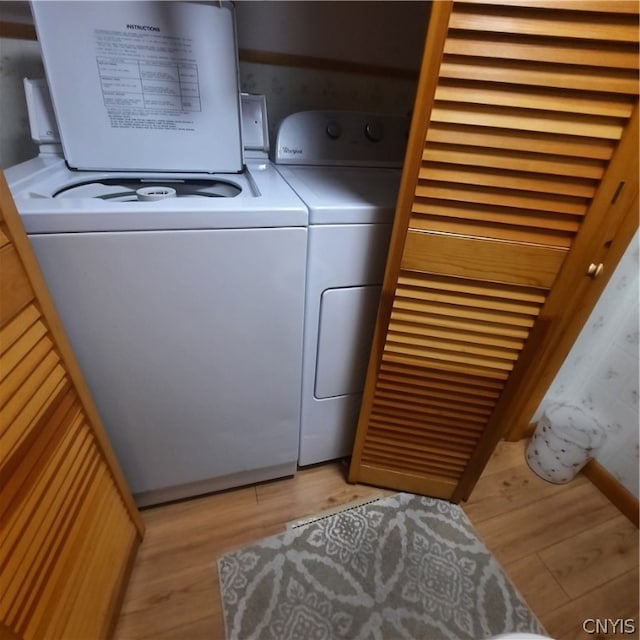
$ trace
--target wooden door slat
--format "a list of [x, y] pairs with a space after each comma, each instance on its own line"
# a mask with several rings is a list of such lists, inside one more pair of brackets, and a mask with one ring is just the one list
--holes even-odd
[[554, 248], [493, 241], [489, 241], [422, 232], [408, 231], [401, 267], [405, 269], [508, 284], [519, 284], [547, 289], [551, 287], [566, 255], [566, 251]]
[[554, 11], [568, 11], [596, 13], [619, 13], [628, 14], [631, 16], [637, 16], [640, 10], [640, 5], [634, 0], [521, 0], [464, 0], [466, 4], [495, 5], [505, 7], [548, 9]]
[[24, 327], [25, 331], [7, 348], [0, 358], [0, 383], [7, 377], [23, 358], [25, 358], [36, 344], [43, 340], [46, 333], [46, 326], [41, 322], [36, 320], [33, 324], [28, 327]]
[[595, 184], [592, 180], [564, 178], [560, 177], [525, 173], [521, 171], [500, 170], [500, 169], [464, 167], [433, 163], [424, 163], [419, 172], [419, 181], [424, 182], [435, 182], [458, 183], [498, 188], [506, 190], [514, 189], [520, 191], [539, 192], [544, 194], [565, 195], [591, 199], [595, 192]]
[[[35, 305], [29, 305], [20, 313], [15, 316], [4, 326], [0, 330], [0, 356], [3, 356], [7, 350], [11, 348], [14, 344], [40, 317], [40, 313]], [[0, 371], [0, 380], [4, 375], [5, 371]]]
[[552, 134], [548, 133], [488, 126], [482, 121], [477, 125], [454, 122], [440, 123], [433, 120], [426, 135], [426, 143], [439, 143], [474, 146], [483, 148], [520, 151], [524, 150], [528, 153], [535, 153], [607, 161], [611, 158], [615, 144], [612, 140], [582, 137], [569, 135], [565, 132]]
[[458, 82], [449, 84], [441, 84], [436, 91], [435, 98], [437, 103], [459, 103], [473, 105], [489, 105], [497, 107], [507, 107], [516, 109], [537, 110], [544, 112], [557, 112], [566, 116], [580, 114], [586, 116], [599, 116], [605, 118], [618, 118], [629, 119], [633, 110], [633, 100], [627, 95], [611, 94], [605, 98], [600, 94], [583, 91], [562, 92], [556, 89], [552, 91], [505, 87], [486, 83]]
[[495, 284], [488, 285], [474, 280], [461, 280], [449, 278], [445, 276], [425, 276], [408, 272], [401, 272], [397, 280], [399, 285], [411, 287], [422, 287], [451, 293], [455, 292], [498, 299], [505, 299], [513, 302], [520, 301], [526, 305], [530, 303], [538, 305], [545, 303], [546, 296], [536, 289]]
[[547, 212], [558, 214], [563, 214], [582, 217], [586, 214], [589, 202], [585, 199], [560, 195], [552, 196], [538, 193], [509, 191], [482, 186], [465, 185], [459, 184], [453, 185], [424, 182], [417, 185], [415, 193], [418, 198], [436, 199], [466, 204], [476, 204], [512, 208], [520, 208], [526, 211]]
[[6, 245], [0, 251], [0, 272], [3, 276], [0, 280], [0, 299], [2, 303], [0, 307], [0, 327], [3, 327], [33, 300], [33, 291], [18, 254], [13, 245]]
[[[445, 124], [451, 124], [548, 134], [567, 134], [579, 137], [606, 140], [615, 140], [622, 134], [623, 120], [613, 118], [579, 117], [559, 113], [502, 107], [494, 107], [475, 104], [462, 105], [454, 102], [436, 103], [431, 113], [432, 121]], [[450, 65], [452, 77], [464, 77], [461, 72], [467, 68], [460, 65]], [[559, 87], [565, 86], [565, 78], [558, 78], [557, 83]], [[587, 81], [584, 77], [578, 81]]]
[[[508, 12], [495, 11], [489, 12], [486, 6], [479, 11], [453, 10], [449, 27], [453, 29], [499, 33], [520, 34], [531, 36], [557, 37], [564, 39], [584, 39], [634, 43], [638, 40], [637, 28], [634, 21], [611, 16], [595, 20], [590, 16], [581, 16], [574, 13], [562, 15], [559, 11], [534, 13], [512, 11]], [[521, 7], [515, 4], [516, 10]]]
[[491, 339], [495, 336], [522, 342], [528, 335], [527, 326], [532, 326], [533, 320], [529, 321], [521, 327], [482, 320], [475, 318], [463, 318], [449, 309], [445, 309], [453, 313], [449, 315], [440, 315], [426, 312], [420, 308], [420, 312], [403, 311], [398, 306], [391, 312], [390, 322], [401, 322], [405, 324], [441, 327], [459, 332], [481, 333]]
[[490, 291], [485, 287], [483, 291], [479, 286], [474, 292], [470, 287], [465, 290], [456, 290], [454, 281], [450, 288], [444, 287], [431, 287], [429, 282], [421, 282], [416, 278], [399, 280], [397, 291], [398, 297], [438, 303], [444, 303], [461, 306], [528, 316], [538, 316], [540, 309], [541, 301], [531, 302], [527, 300], [510, 300], [506, 298], [490, 295]]
[[522, 349], [525, 340], [519, 340], [479, 331], [479, 327], [472, 328], [467, 325], [462, 331], [453, 327], [441, 328], [426, 319], [426, 323], [417, 323], [396, 320], [392, 316], [389, 326], [389, 331], [398, 334], [412, 335], [423, 338], [439, 339], [448, 342], [469, 343], [473, 345], [484, 344], [488, 346], [517, 351]]
[[495, 240], [543, 246], [566, 250], [570, 248], [574, 234], [552, 230], [542, 230], [535, 228], [508, 225], [491, 222], [474, 222], [453, 218], [434, 216], [413, 216], [410, 222], [410, 227], [415, 230], [421, 230], [430, 232]]
[[496, 169], [574, 178], [583, 178], [593, 180], [600, 180], [604, 172], [605, 167], [602, 161], [581, 158], [542, 154], [523, 151], [499, 150], [452, 144], [430, 144], [425, 146], [422, 158], [424, 162], [441, 164], [460, 165], [481, 168]]
[[461, 202], [423, 198], [416, 198], [413, 204], [410, 224], [425, 225], [421, 218], [430, 216], [447, 217], [466, 221], [508, 226], [512, 228], [521, 227], [525, 229], [547, 229], [549, 233], [570, 233], [574, 235], [579, 228], [579, 217], [560, 213], [538, 212], [497, 205], [470, 204]]
[[461, 56], [481, 57], [528, 61], [538, 63], [557, 63], [560, 59], [563, 64], [571, 64], [586, 67], [590, 66], [638, 70], [639, 66], [637, 52], [632, 44], [596, 41], [573, 41], [569, 46], [552, 38], [516, 38], [511, 35], [478, 32], [470, 33], [451, 32], [444, 49], [445, 54]]
[[[19, 394], [20, 390], [37, 368], [41, 366], [47, 361], [55, 363], [59, 361], [58, 356], [52, 351], [53, 343], [45, 336], [35, 344], [29, 352], [19, 359], [16, 366], [12, 368], [0, 388], [0, 408], [4, 407], [9, 400]], [[4, 359], [0, 357], [0, 367], [4, 367]]]

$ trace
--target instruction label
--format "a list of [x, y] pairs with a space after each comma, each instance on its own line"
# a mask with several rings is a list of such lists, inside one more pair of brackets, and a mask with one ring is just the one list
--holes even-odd
[[159, 34], [153, 31], [123, 31], [96, 29], [95, 34], [97, 55], [96, 60], [103, 100], [112, 128], [155, 129], [190, 131], [195, 130], [195, 124], [188, 114], [202, 111], [197, 63], [193, 55], [191, 38]]

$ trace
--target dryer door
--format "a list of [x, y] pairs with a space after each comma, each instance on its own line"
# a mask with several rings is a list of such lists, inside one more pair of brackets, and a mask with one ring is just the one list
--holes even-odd
[[363, 389], [380, 294], [380, 286], [361, 286], [325, 290], [321, 299], [316, 376], [314, 394], [316, 398], [325, 398], [357, 393], [361, 393]]

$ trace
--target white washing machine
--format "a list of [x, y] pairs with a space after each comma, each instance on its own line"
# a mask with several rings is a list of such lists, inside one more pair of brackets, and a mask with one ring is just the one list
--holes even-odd
[[409, 124], [407, 118], [341, 111], [307, 111], [289, 115], [280, 125], [273, 154], [278, 170], [309, 208], [309, 236], [305, 314], [301, 430], [299, 464], [306, 465], [350, 455], [359, 411], [387, 254]]
[[[297, 468], [308, 211], [268, 160], [264, 100], [247, 98], [240, 110], [233, 15], [230, 5], [185, 2], [103, 3], [35, 2], [34, 13], [56, 119], [45, 107], [46, 85], [27, 82], [32, 122], [42, 149], [40, 156], [5, 171], [10, 188], [71, 343], [124, 472], [140, 506], [292, 474]], [[59, 126], [65, 156], [55, 145], [55, 120]], [[242, 121], [245, 143], [244, 154], [239, 130]], [[217, 163], [221, 172], [209, 171]]]

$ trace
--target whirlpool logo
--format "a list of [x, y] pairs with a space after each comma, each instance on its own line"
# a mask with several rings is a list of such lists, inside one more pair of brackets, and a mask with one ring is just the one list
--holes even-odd
[[298, 147], [294, 148], [292, 148], [288, 146], [283, 146], [282, 148], [282, 152], [289, 155], [299, 155], [303, 153], [303, 149]]
[[590, 635], [599, 634], [634, 634], [636, 631], [635, 619], [591, 619], [585, 619], [582, 625], [584, 632]]

